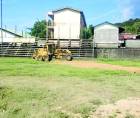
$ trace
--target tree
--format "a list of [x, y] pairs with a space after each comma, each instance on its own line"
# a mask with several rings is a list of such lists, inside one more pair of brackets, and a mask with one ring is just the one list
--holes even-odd
[[86, 33], [86, 28], [82, 28], [80, 34], [80, 38], [82, 39], [86, 39], [86, 37], [87, 33], [86, 35], [87, 31]]
[[134, 22], [134, 26], [136, 30], [136, 33], [139, 34], [140, 32], [140, 22], [136, 22], [135, 24]]
[[34, 36], [40, 38], [46, 38], [46, 33], [47, 25], [46, 20], [41, 20], [43, 21], [36, 21], [34, 24], [33, 28], [31, 28], [31, 33], [30, 31], [31, 36]]
[[93, 25], [89, 25], [88, 29], [87, 33], [88, 31], [88, 37], [89, 39], [93, 39], [94, 32], [94, 28]]
[[124, 31], [129, 33], [136, 34], [140, 34], [140, 19], [138, 18], [134, 19], [131, 19], [122, 23], [116, 23], [116, 25], [117, 25], [124, 28], [126, 30]]
[[80, 38], [83, 39], [92, 39], [94, 34], [94, 27], [91, 25], [90, 25], [86, 28], [82, 28], [81, 31]]

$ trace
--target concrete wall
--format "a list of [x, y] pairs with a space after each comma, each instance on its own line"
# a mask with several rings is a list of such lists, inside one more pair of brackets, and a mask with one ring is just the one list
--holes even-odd
[[109, 47], [107, 48], [111, 47], [116, 48], [119, 46], [119, 28], [116, 27], [112, 25], [108, 24], [105, 24], [95, 27], [94, 32], [94, 43], [95, 43], [98, 45], [96, 46], [100, 48]]
[[118, 48], [118, 45], [120, 44], [116, 43], [106, 43], [102, 44], [104, 43], [99, 43], [97, 44], [96, 42], [95, 47], [102, 48]]
[[138, 49], [123, 48], [121, 49], [117, 48], [119, 49], [115, 48], [117, 49], [113, 48], [115, 49], [109, 48], [108, 49], [102, 48], [98, 48], [100, 49], [95, 49], [95, 50], [94, 54], [96, 58], [109, 58], [122, 59], [127, 58], [125, 59], [134, 58], [135, 59], [140, 58], [140, 48]]
[[126, 47], [129, 48], [140, 48], [140, 40], [128, 40], [124, 41], [126, 42]]
[[54, 30], [54, 39], [79, 39], [80, 35], [80, 30], [81, 26], [80, 22], [81, 18], [81, 14], [79, 12], [75, 12], [70, 10], [62, 10], [64, 11], [56, 12], [54, 15], [54, 25], [55, 23]]

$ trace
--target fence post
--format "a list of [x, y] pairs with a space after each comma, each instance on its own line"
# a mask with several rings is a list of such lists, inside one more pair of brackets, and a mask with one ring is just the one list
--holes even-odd
[[69, 43], [68, 47], [71, 47], [71, 39], [69, 39]]
[[91, 45], [92, 48], [92, 58], [95, 58], [95, 45], [94, 41], [91, 42], [92, 46]]

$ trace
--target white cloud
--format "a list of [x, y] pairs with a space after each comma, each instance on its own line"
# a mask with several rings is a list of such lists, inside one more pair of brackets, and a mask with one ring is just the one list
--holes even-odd
[[111, 16], [116, 13], [117, 13], [117, 9], [113, 9], [111, 10], [110, 10], [107, 12], [103, 14], [96, 16], [93, 18], [91, 19], [94, 20], [105, 18], [109, 16]]
[[131, 16], [132, 18], [134, 14], [133, 9], [133, 7], [129, 7], [131, 6], [123, 8], [122, 13], [123, 20], [127, 20], [131, 18]]
[[134, 9], [134, 5], [132, 1], [133, 0], [118, 0], [118, 4], [120, 11], [122, 19], [123, 20], [127, 20], [133, 17], [135, 13]]

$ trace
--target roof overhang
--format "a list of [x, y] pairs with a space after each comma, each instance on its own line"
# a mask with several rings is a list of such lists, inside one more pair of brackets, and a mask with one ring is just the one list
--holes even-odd
[[81, 11], [70, 7], [65, 7], [63, 8], [58, 9], [51, 11], [54, 13], [60, 12], [61, 11], [68, 10], [76, 12], [81, 13]]
[[8, 33], [13, 35], [17, 37], [21, 37], [19, 38], [24, 37], [20, 35], [10, 31], [9, 30], [0, 28], [0, 30], [1, 30]]
[[111, 23], [107, 21], [106, 22], [99, 24], [94, 27], [95, 29], [100, 26], [105, 25], [110, 25], [119, 29], [119, 33], [121, 33], [125, 31], [125, 29], [121, 27], [118, 27], [118, 26]]

